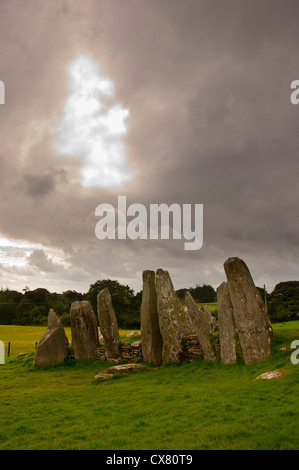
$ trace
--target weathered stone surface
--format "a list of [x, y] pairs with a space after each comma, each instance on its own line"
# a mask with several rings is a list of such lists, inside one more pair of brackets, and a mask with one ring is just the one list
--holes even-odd
[[221, 362], [226, 363], [236, 363], [236, 330], [234, 322], [233, 309], [229, 293], [228, 285], [225, 281], [217, 288], [217, 292], [218, 322], [219, 328], [220, 348], [220, 352]]
[[190, 334], [194, 333], [194, 326], [189, 312], [188, 307], [183, 305], [183, 309], [185, 313], [186, 326], [188, 330], [189, 335]]
[[57, 316], [53, 309], [50, 309], [48, 316], [48, 329], [41, 338], [38, 343], [35, 351], [34, 364], [40, 366], [55, 365], [64, 362], [67, 356], [69, 343], [67, 338], [61, 321]]
[[263, 374], [262, 374], [256, 378], [257, 380], [260, 379], [268, 380], [271, 379], [281, 377], [282, 374], [278, 370], [276, 371], [267, 372]]
[[155, 272], [147, 270], [143, 272], [143, 281], [142, 302], [140, 311], [142, 346], [142, 353], [144, 361], [158, 365], [162, 365], [162, 354], [163, 342], [160, 330], [157, 306], [157, 296], [155, 282]]
[[120, 359], [120, 343], [118, 326], [116, 317], [115, 312], [113, 308], [111, 296], [108, 288], [104, 288], [98, 295], [97, 300], [98, 318], [100, 327], [104, 340], [106, 350], [107, 360], [115, 359], [118, 360]]
[[217, 332], [218, 330], [218, 323], [216, 317], [215, 318], [206, 304], [204, 307], [204, 313], [208, 322], [211, 334], [213, 334], [213, 332]]
[[140, 371], [144, 370], [149, 369], [148, 367], [140, 364], [131, 363], [129, 364], [125, 364], [113, 366], [106, 369], [98, 374], [94, 377], [94, 380], [111, 378], [113, 375], [118, 373], [121, 374], [125, 374], [131, 372]]
[[216, 359], [215, 353], [213, 347], [211, 340], [210, 327], [207, 321], [206, 316], [199, 308], [189, 292], [187, 290], [185, 297], [185, 302], [187, 306], [189, 313], [191, 319], [200, 345], [204, 355], [204, 359], [207, 360], [212, 361]]
[[259, 362], [269, 358], [271, 355], [271, 342], [268, 325], [266, 319], [267, 314], [262, 300], [255, 286], [248, 268], [244, 262], [237, 257], [230, 258], [224, 263], [224, 267], [227, 278], [230, 296], [233, 307], [235, 325], [238, 334], [244, 361], [247, 364], [251, 362]]
[[168, 272], [159, 268], [156, 272], [156, 281], [157, 303], [159, 322], [159, 326], [163, 341], [162, 356], [162, 362], [179, 362], [182, 351], [182, 345], [181, 340], [183, 335], [187, 334], [189, 329], [186, 314], [180, 301], [175, 291], [170, 277]]
[[77, 301], [72, 303], [70, 311], [72, 342], [72, 346], [75, 359], [79, 360], [86, 359], [92, 359], [96, 358], [96, 353], [98, 341], [98, 328], [96, 318], [91, 305], [89, 301]]

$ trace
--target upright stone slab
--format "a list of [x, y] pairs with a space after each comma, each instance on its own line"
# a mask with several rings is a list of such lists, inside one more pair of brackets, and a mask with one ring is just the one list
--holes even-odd
[[163, 362], [179, 362], [182, 351], [182, 346], [181, 339], [188, 331], [188, 326], [187, 315], [175, 291], [170, 277], [168, 272], [159, 268], [156, 272], [157, 307], [158, 313], [160, 331], [163, 339], [162, 358]]
[[140, 312], [142, 343], [142, 351], [143, 359], [147, 362], [153, 363], [158, 366], [162, 364], [162, 354], [163, 342], [160, 330], [157, 306], [157, 296], [155, 282], [155, 272], [147, 270], [143, 272], [143, 281], [142, 302]]
[[189, 313], [191, 319], [200, 345], [204, 355], [204, 359], [210, 361], [216, 360], [216, 358], [212, 342], [211, 341], [210, 327], [207, 321], [204, 313], [199, 308], [189, 292], [187, 290], [185, 297], [185, 302], [187, 306]]
[[38, 343], [35, 351], [34, 364], [38, 366], [42, 366], [55, 365], [64, 362], [67, 356], [69, 343], [62, 324], [60, 319], [57, 316], [54, 310], [50, 309], [48, 316], [48, 329], [41, 338]]
[[104, 341], [107, 356], [107, 360], [113, 359], [119, 360], [121, 356], [120, 351], [120, 346], [119, 333], [117, 321], [115, 313], [113, 308], [111, 296], [107, 287], [98, 294], [97, 299], [98, 318], [100, 327]]
[[88, 359], [96, 359], [96, 352], [98, 341], [98, 328], [96, 318], [91, 305], [89, 301], [76, 301], [71, 304], [70, 314], [72, 341], [72, 346], [75, 359], [79, 360]]
[[220, 352], [221, 362], [226, 363], [236, 363], [236, 330], [234, 322], [233, 308], [230, 297], [229, 293], [228, 284], [224, 281], [217, 289], [217, 296], [218, 318], [219, 333], [220, 343]]
[[227, 278], [229, 291], [234, 313], [234, 319], [242, 350], [243, 359], [246, 364], [253, 362], [259, 362], [269, 358], [271, 355], [271, 341], [266, 318], [267, 314], [262, 300], [254, 284], [252, 277], [246, 264], [240, 259], [236, 257], [230, 258], [224, 263], [224, 267]]

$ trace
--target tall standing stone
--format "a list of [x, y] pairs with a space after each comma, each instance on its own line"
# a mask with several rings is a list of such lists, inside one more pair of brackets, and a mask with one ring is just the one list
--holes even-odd
[[157, 306], [157, 296], [155, 282], [155, 272], [147, 270], [143, 272], [143, 281], [142, 302], [140, 312], [142, 343], [142, 351], [143, 359], [147, 362], [153, 363], [158, 366], [162, 364], [162, 354], [163, 342], [160, 330]]
[[227, 282], [223, 282], [217, 289], [217, 296], [218, 318], [219, 333], [220, 343], [220, 352], [221, 362], [226, 363], [236, 363], [236, 330], [234, 321], [233, 308], [231, 301]]
[[267, 314], [262, 300], [254, 284], [252, 277], [246, 264], [240, 259], [236, 257], [230, 258], [224, 263], [224, 267], [227, 278], [229, 291], [234, 313], [234, 319], [242, 350], [243, 359], [246, 364], [253, 362], [259, 362], [269, 358], [271, 355], [271, 341], [268, 324], [266, 318]]
[[50, 309], [48, 316], [48, 326], [47, 330], [41, 338], [38, 343], [35, 351], [34, 364], [38, 366], [42, 366], [55, 365], [64, 362], [67, 356], [69, 343], [67, 338], [61, 321], [57, 316], [54, 310]]
[[178, 297], [175, 291], [170, 277], [168, 272], [159, 268], [156, 272], [157, 307], [158, 313], [160, 331], [163, 339], [162, 358], [163, 362], [179, 362], [182, 351], [182, 345], [181, 340], [184, 335], [188, 333], [188, 327], [187, 312], [185, 312], [183, 306]]
[[120, 343], [118, 326], [116, 317], [115, 312], [113, 308], [111, 296], [108, 288], [104, 288], [98, 295], [97, 300], [98, 318], [101, 331], [104, 341], [107, 356], [107, 360], [119, 360], [121, 356], [120, 351]]
[[189, 313], [191, 319], [200, 345], [204, 355], [204, 360], [212, 361], [216, 360], [216, 358], [212, 342], [211, 341], [210, 327], [204, 313], [198, 306], [190, 294], [187, 290], [185, 297], [185, 302], [187, 306]]
[[72, 346], [75, 359], [81, 360], [84, 359], [96, 359], [96, 351], [98, 343], [98, 328], [96, 318], [91, 305], [89, 301], [76, 301], [71, 304], [70, 314], [72, 341]]

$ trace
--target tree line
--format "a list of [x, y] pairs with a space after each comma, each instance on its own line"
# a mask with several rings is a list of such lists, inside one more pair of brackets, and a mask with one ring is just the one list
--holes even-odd
[[[117, 280], [99, 280], [90, 285], [88, 292], [80, 293], [73, 290], [68, 290], [62, 293], [52, 293], [43, 287], [32, 290], [27, 288], [20, 292], [6, 288], [0, 290], [0, 324], [25, 325], [47, 325], [48, 309], [53, 308], [65, 327], [70, 325], [70, 308], [72, 301], [89, 300], [95, 313], [97, 312], [97, 295], [103, 288], [108, 288], [110, 292], [119, 327], [126, 329], [140, 329], [140, 308], [142, 300], [142, 290], [136, 294], [128, 285], [122, 285]], [[299, 311], [299, 281], [289, 281], [278, 283], [270, 294], [261, 288], [257, 288], [265, 302], [272, 322], [279, 322], [297, 319]], [[201, 305], [217, 301], [217, 295], [215, 290], [211, 285], [205, 285], [176, 290], [178, 297], [183, 301], [186, 292], [188, 289], [195, 301]], [[212, 313], [217, 315], [217, 310]]]

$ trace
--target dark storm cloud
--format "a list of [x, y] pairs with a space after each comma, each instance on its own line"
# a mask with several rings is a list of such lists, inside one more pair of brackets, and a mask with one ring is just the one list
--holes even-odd
[[[6, 84], [6, 105], [0, 107], [1, 143], [1, 181], [0, 232], [8, 238], [22, 239], [64, 251], [67, 267], [43, 258], [40, 252], [32, 254], [27, 268], [14, 270], [14, 282], [25, 282], [27, 273], [33, 279], [42, 263], [55, 271], [47, 270], [53, 279], [42, 278], [53, 286], [55, 273], [77, 286], [82, 282], [82, 290], [98, 278], [107, 277], [124, 280], [137, 290], [141, 287], [142, 269], [168, 268], [177, 288], [205, 282], [215, 286], [224, 280], [223, 263], [228, 256], [239, 256], [247, 262], [257, 282], [272, 288], [277, 281], [298, 277], [298, 185], [299, 109], [290, 103], [290, 82], [299, 78], [297, 55], [299, 6], [297, 1], [258, 0], [185, 0], [135, 0], [59, 1], [51, 2], [32, 0], [12, 0], [1, 4], [0, 30], [1, 34], [0, 77]], [[137, 175], [128, 184], [116, 190], [82, 188], [76, 180], [81, 163], [80, 158], [58, 156], [55, 151], [56, 134], [52, 131], [60, 122], [67, 93], [67, 65], [79, 54], [88, 54], [99, 63], [104, 74], [115, 83], [115, 100], [129, 110], [128, 133], [125, 139], [128, 167]], [[148, 206], [152, 203], [204, 203], [204, 247], [198, 252], [185, 252], [180, 241], [98, 241], [95, 236], [95, 207], [104, 201], [116, 206], [118, 193], [127, 195], [129, 203], [138, 202]]]
[[47, 173], [42, 175], [38, 174], [25, 174], [23, 179], [25, 186], [25, 192], [33, 197], [41, 197], [55, 190], [56, 184], [61, 182], [66, 184], [66, 172], [62, 170], [56, 172], [54, 169], [50, 169]]

